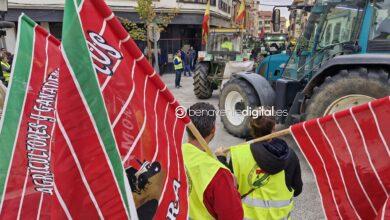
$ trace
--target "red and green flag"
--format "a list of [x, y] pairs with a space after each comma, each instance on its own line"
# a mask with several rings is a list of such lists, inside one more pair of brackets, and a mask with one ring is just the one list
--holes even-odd
[[187, 183], [181, 149], [183, 135], [186, 125], [189, 121], [188, 117], [176, 118], [176, 111], [180, 109], [178, 103], [134, 42], [110, 9], [103, 0], [66, 0], [63, 28], [63, 48], [69, 65], [73, 71], [78, 82], [94, 81], [91, 86], [80, 87], [85, 96], [85, 100], [90, 108], [93, 115], [99, 116], [94, 107], [97, 103], [95, 97], [104, 97], [98, 101], [99, 106], [104, 105], [108, 111], [100, 114], [107, 114], [110, 123], [105, 122], [97, 126], [104, 130], [113, 132], [115, 139], [103, 139], [113, 146], [115, 141], [119, 150], [123, 166], [126, 170], [127, 178], [130, 184], [132, 194], [139, 218], [172, 219], [186, 219], [188, 214]]
[[[81, 88], [88, 88], [93, 93], [93, 86], [98, 87], [96, 81], [78, 76], [72, 70], [68, 69], [68, 61], [62, 57], [60, 42], [53, 37], [26, 16], [22, 15], [19, 20], [19, 27], [17, 41], [17, 49], [3, 116], [0, 128], [0, 219], [86, 219], [109, 218], [121, 219], [130, 218], [131, 198], [127, 193], [130, 189], [128, 185], [113, 136], [109, 129], [102, 127], [109, 121], [100, 93], [92, 97]], [[89, 105], [93, 102], [94, 106]]]

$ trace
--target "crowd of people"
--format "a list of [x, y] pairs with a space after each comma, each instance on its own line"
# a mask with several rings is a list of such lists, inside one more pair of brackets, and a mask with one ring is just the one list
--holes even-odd
[[[201, 144], [191, 131], [187, 128], [188, 142], [182, 146], [184, 162], [187, 172], [189, 187], [189, 219], [289, 219], [294, 205], [293, 198], [299, 195], [302, 191], [302, 181], [299, 160], [293, 149], [289, 147], [284, 140], [275, 138], [268, 141], [229, 147], [228, 150], [219, 147], [216, 152], [217, 160], [204, 152]], [[191, 115], [190, 112], [208, 112], [217, 110], [210, 104], [202, 102], [192, 105], [188, 110], [188, 114], [193, 123], [208, 144], [216, 136], [215, 114], [199, 114]], [[275, 119], [269, 115], [250, 119], [251, 139], [258, 138], [272, 133], [275, 128]]]

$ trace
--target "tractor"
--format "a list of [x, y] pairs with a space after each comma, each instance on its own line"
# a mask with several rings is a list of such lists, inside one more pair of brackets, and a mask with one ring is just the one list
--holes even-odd
[[249, 60], [250, 53], [245, 49], [243, 49], [244, 40], [247, 39], [245, 30], [237, 28], [217, 28], [211, 29], [206, 47], [206, 51], [198, 51], [198, 61], [195, 67], [194, 80], [194, 92], [197, 98], [202, 99], [207, 99], [211, 97], [214, 90], [217, 90], [221, 85], [224, 78], [230, 78], [229, 69], [233, 68], [241, 71], [253, 68], [253, 62], [247, 62], [242, 65], [244, 61]]
[[[225, 112], [220, 118], [228, 132], [238, 137], [248, 137], [250, 116], [242, 110], [255, 109], [261, 106], [272, 106], [272, 113], [276, 118], [279, 124], [286, 126], [330, 114], [383, 97], [390, 95], [390, 0], [318, 0], [312, 5], [305, 5], [301, 8], [310, 12], [307, 24], [293, 51], [289, 53], [270, 56], [261, 63], [257, 73], [251, 72], [241, 72], [233, 75], [228, 82], [224, 84], [219, 101], [219, 108]], [[274, 29], [277, 29], [280, 21], [280, 9], [274, 7], [273, 20]]]

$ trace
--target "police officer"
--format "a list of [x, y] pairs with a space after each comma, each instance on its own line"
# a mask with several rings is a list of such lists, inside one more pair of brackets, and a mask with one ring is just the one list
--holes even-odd
[[[243, 220], [243, 211], [239, 194], [236, 187], [232, 173], [220, 162], [203, 151], [200, 144], [189, 129], [187, 127], [188, 143], [183, 145], [183, 157], [189, 185], [189, 215], [190, 219], [199, 220], [220, 219], [239, 220]], [[192, 105], [188, 110], [188, 114], [192, 122], [208, 144], [212, 140], [215, 134], [215, 124], [216, 116], [214, 107], [207, 103], [202, 102]]]
[[178, 88], [183, 87], [180, 84], [181, 79], [181, 75], [183, 71], [184, 68], [182, 59], [181, 58], [181, 52], [182, 51], [178, 50], [175, 56], [173, 61], [174, 65], [175, 72], [176, 74], [175, 83], [175, 87]]
[[[226, 158], [221, 149], [218, 149], [216, 153], [221, 162], [225, 163], [233, 172], [237, 180], [242, 201], [245, 219], [289, 219], [292, 210], [294, 205], [292, 198], [299, 195], [302, 190], [302, 185], [301, 172], [298, 158], [294, 151], [281, 139], [273, 139], [269, 141], [230, 147], [230, 154], [231, 156], [230, 163], [227, 163]], [[252, 137], [257, 138], [270, 134], [274, 130], [275, 122], [274, 118], [269, 116], [262, 116], [252, 120], [250, 124]]]

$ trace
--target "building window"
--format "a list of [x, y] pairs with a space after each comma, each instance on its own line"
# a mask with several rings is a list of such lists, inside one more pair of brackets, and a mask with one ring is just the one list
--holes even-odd
[[[177, 0], [177, 2], [188, 3], [203, 4], [207, 4], [208, 0]], [[216, 0], [210, 0], [210, 5], [215, 6], [216, 6]]]
[[219, 0], [218, 7], [219, 9], [225, 12], [230, 13], [230, 7], [228, 3], [223, 0]]

